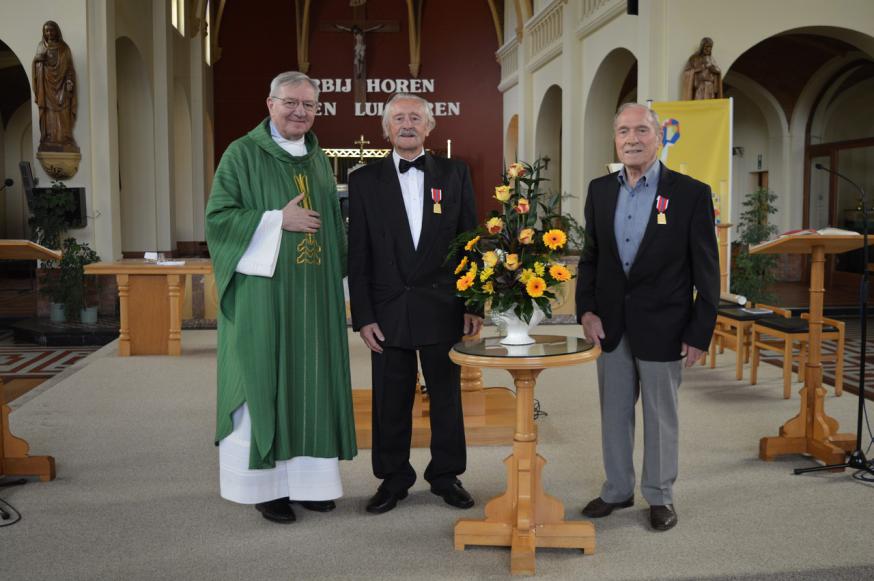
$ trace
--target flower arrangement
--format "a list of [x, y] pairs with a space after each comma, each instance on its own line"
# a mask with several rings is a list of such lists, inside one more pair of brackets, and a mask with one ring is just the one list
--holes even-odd
[[532, 165], [522, 162], [511, 163], [503, 177], [503, 183], [495, 188], [494, 196], [501, 204], [501, 211], [492, 211], [487, 220], [473, 231], [462, 233], [451, 246], [448, 260], [459, 260], [455, 269], [457, 293], [469, 307], [483, 310], [488, 302], [493, 313], [512, 311], [526, 323], [530, 321], [537, 306], [547, 317], [551, 316], [550, 300], [555, 298], [555, 290], [574, 276], [559, 260], [566, 250], [568, 235], [560, 226], [566, 222], [556, 209], [560, 196], [540, 192], [541, 174], [548, 161], [540, 158]]

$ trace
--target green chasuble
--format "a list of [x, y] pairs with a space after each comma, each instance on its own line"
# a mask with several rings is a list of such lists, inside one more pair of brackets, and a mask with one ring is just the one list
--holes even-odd
[[[206, 211], [206, 234], [215, 274], [219, 302], [218, 325], [218, 383], [216, 443], [232, 432], [232, 412], [247, 402], [252, 426], [250, 469], [271, 468], [278, 461], [300, 456], [352, 459], [357, 453], [351, 393], [345, 302], [342, 282], [346, 261], [345, 235], [332, 170], [312, 131], [305, 136], [307, 155], [292, 157], [272, 140], [268, 119], [227, 148], [217, 169]], [[244, 275], [235, 271], [266, 210], [280, 210], [301, 192], [301, 186], [309, 190], [309, 207], [320, 213], [321, 230], [311, 235], [283, 230], [276, 268], [272, 278]]]

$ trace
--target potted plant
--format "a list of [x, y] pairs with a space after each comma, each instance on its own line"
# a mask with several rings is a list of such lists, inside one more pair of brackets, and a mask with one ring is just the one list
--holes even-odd
[[61, 249], [61, 237], [66, 232], [68, 227], [67, 214], [75, 208], [75, 201], [69, 190], [63, 182], [54, 181], [49, 189], [34, 195], [30, 205], [31, 215], [28, 221], [31, 231], [31, 240], [50, 249]]
[[85, 265], [100, 261], [99, 255], [85, 243], [81, 243], [71, 237], [63, 240], [62, 257], [59, 263], [59, 275], [56, 283], [52, 287], [52, 298], [54, 302], [62, 303], [65, 316], [69, 320], [77, 319], [84, 323], [96, 323], [97, 316], [96, 293], [90, 280], [86, 281], [84, 270]]
[[778, 196], [763, 188], [747, 194], [743, 204], [744, 210], [741, 214], [738, 226], [739, 241], [741, 246], [733, 265], [731, 281], [731, 289], [733, 293], [744, 296], [754, 303], [769, 302], [773, 301], [773, 296], [767, 289], [775, 280], [774, 272], [777, 260], [776, 255], [764, 254], [749, 254], [749, 247], [767, 240], [777, 234], [777, 226], [768, 223], [768, 216], [776, 212], [774, 204]]
[[503, 184], [495, 188], [495, 197], [501, 204], [501, 211], [492, 211], [485, 222], [472, 231], [460, 234], [451, 247], [448, 260], [459, 260], [455, 269], [457, 293], [469, 307], [484, 310], [488, 303], [494, 320], [505, 327], [506, 335], [501, 342], [508, 345], [520, 345], [534, 343], [528, 332], [544, 318], [551, 316], [551, 302], [558, 287], [575, 276], [560, 260], [568, 242], [567, 232], [559, 226], [567, 223], [556, 211], [558, 196], [541, 193], [540, 184], [545, 179], [540, 176], [546, 162], [541, 158], [532, 165], [522, 162], [512, 163], [503, 177]]

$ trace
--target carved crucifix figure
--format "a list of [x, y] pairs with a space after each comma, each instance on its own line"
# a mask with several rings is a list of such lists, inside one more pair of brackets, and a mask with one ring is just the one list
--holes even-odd
[[369, 32], [397, 32], [399, 28], [397, 21], [381, 20], [367, 20], [365, 12], [366, 6], [362, 2], [360, 5], [350, 4], [353, 8], [353, 19], [349, 20], [324, 23], [320, 27], [322, 31], [341, 32], [348, 32], [352, 34], [354, 39], [353, 56], [353, 89], [355, 101], [362, 103], [366, 101], [366, 42], [365, 35]]

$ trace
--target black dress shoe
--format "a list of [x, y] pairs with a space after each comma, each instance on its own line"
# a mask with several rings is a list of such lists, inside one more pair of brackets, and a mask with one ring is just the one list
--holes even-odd
[[631, 507], [634, 503], [634, 498], [633, 496], [626, 500], [618, 503], [612, 503], [605, 501], [599, 497], [591, 501], [583, 508], [582, 513], [585, 516], [591, 518], [601, 518], [610, 515], [615, 509]]
[[471, 508], [474, 504], [474, 500], [470, 495], [463, 487], [459, 481], [455, 481], [450, 485], [437, 488], [432, 486], [431, 492], [443, 498], [446, 503], [456, 508], [465, 509]]
[[677, 515], [672, 504], [666, 505], [651, 505], [650, 510], [650, 521], [653, 528], [658, 531], [665, 531], [674, 527], [678, 521]]
[[399, 492], [393, 492], [385, 488], [379, 488], [376, 494], [367, 502], [366, 511], [375, 514], [381, 514], [390, 511], [397, 505], [398, 501], [406, 498], [408, 494], [406, 490]]
[[328, 500], [324, 501], [295, 501], [307, 510], [319, 512], [329, 512], [335, 509], [337, 504], [332, 500]]
[[288, 498], [282, 498], [263, 503], [259, 503], [254, 506], [260, 512], [265, 519], [275, 522], [286, 524], [294, 522], [296, 518]]

